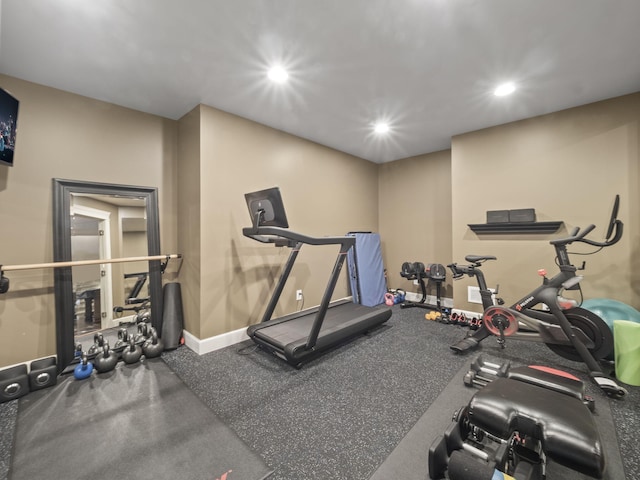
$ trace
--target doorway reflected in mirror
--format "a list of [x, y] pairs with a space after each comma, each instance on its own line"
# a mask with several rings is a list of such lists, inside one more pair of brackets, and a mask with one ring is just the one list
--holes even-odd
[[[145, 256], [148, 250], [146, 207], [146, 199], [118, 195], [78, 194], [72, 193], [70, 210], [71, 216], [71, 237], [72, 261]], [[115, 327], [122, 323], [131, 322], [132, 318], [138, 311], [135, 306], [148, 308], [149, 298], [148, 281], [148, 262], [137, 262], [114, 264], [85, 265], [72, 267], [72, 275], [75, 311], [74, 319], [76, 336], [99, 330]]]
[[[54, 219], [54, 258], [56, 262], [156, 256], [160, 251], [157, 188], [53, 179]], [[135, 325], [141, 315], [147, 315], [146, 321], [160, 331], [162, 320], [161, 261], [157, 260], [122, 262], [57, 268], [53, 274], [56, 300], [56, 331], [59, 369], [64, 370], [74, 359], [75, 345], [78, 338], [93, 337], [94, 333], [117, 328], [123, 325]]]

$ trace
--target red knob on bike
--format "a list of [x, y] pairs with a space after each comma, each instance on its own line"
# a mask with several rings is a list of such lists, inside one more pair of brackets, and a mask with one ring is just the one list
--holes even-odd
[[539, 269], [538, 271], [538, 275], [545, 277], [547, 273], [546, 269]]

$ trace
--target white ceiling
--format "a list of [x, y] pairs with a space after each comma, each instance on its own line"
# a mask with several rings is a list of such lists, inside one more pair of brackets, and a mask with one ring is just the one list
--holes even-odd
[[[200, 103], [245, 117], [304, 138], [379, 163], [449, 148], [454, 135], [634, 92], [640, 91], [640, 0], [181, 0], [0, 0], [0, 73], [176, 120]], [[273, 62], [291, 69], [287, 86], [271, 84], [264, 75]], [[494, 85], [509, 79], [520, 86], [511, 97], [496, 98], [491, 93]], [[372, 133], [372, 125], [382, 118], [390, 123], [391, 133], [384, 138]]]

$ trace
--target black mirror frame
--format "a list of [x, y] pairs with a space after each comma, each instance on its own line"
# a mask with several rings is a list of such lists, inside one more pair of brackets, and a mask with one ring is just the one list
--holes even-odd
[[[146, 200], [148, 256], [160, 255], [160, 242], [158, 198], [157, 188], [69, 180], [53, 178], [53, 234], [54, 262], [71, 261], [71, 234], [70, 199], [72, 193], [137, 196]], [[62, 372], [74, 359], [75, 344], [74, 339], [74, 313], [72, 275], [72, 267], [54, 268], [54, 284], [56, 319], [56, 339], [58, 372]], [[151, 323], [161, 335], [162, 329], [162, 318], [163, 306], [161, 261], [149, 261], [149, 291], [151, 298]]]

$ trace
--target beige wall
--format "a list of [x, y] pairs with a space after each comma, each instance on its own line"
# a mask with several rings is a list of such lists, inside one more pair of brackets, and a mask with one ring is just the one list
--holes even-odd
[[[496, 255], [500, 259], [485, 267], [490, 286], [500, 283], [502, 295], [508, 300], [538, 285], [537, 268], [554, 270], [553, 253], [547, 241], [556, 235], [475, 235], [466, 224], [484, 222], [486, 210], [535, 207], [540, 220], [563, 220], [566, 226], [559, 234], [576, 225], [605, 224], [614, 194], [621, 193], [625, 235], [620, 244], [587, 258], [585, 296], [615, 298], [640, 308], [640, 225], [640, 156], [640, 93], [456, 137], [450, 150], [377, 165], [202, 105], [176, 122], [0, 75], [0, 85], [21, 100], [15, 168], [0, 167], [0, 220], [3, 226], [1, 264], [9, 265], [52, 261], [52, 177], [159, 187], [162, 251], [184, 253], [179, 275], [171, 267], [164, 280], [181, 280], [187, 331], [204, 339], [258, 322], [289, 250], [262, 245], [242, 236], [241, 229], [250, 222], [243, 195], [247, 192], [278, 185], [282, 191], [292, 230], [319, 236], [362, 230], [380, 231], [390, 287], [413, 288], [398, 275], [403, 261], [449, 264], [471, 253]], [[56, 353], [52, 271], [31, 270], [11, 273], [11, 292], [0, 297], [0, 367]], [[317, 304], [335, 258], [335, 248], [304, 248], [276, 315], [295, 310], [294, 289], [304, 289], [306, 307]], [[466, 285], [463, 281], [452, 284], [456, 307], [479, 310], [479, 306], [466, 304]], [[345, 274], [333, 298], [349, 294]]]
[[[251, 222], [244, 199], [245, 193], [274, 186], [280, 186], [291, 230], [314, 236], [339, 235], [355, 230], [378, 231], [377, 198], [377, 165], [206, 106], [200, 106], [199, 124], [189, 116], [181, 121], [181, 151], [184, 125], [186, 138], [195, 138], [194, 128], [201, 134], [199, 165], [194, 159], [185, 175], [195, 178], [194, 171], [199, 168], [200, 218], [192, 217], [187, 223], [181, 216], [181, 229], [199, 235], [199, 244], [188, 247], [200, 252], [199, 275], [180, 275], [183, 288], [200, 303], [198, 324], [197, 306], [191, 307], [185, 320], [189, 331], [202, 339], [244, 327], [259, 321], [290, 249], [264, 245], [243, 236], [241, 232]], [[338, 247], [306, 247], [302, 249], [276, 312], [276, 316], [296, 310], [299, 306], [295, 300], [295, 289], [303, 289], [306, 307], [318, 304], [338, 252]], [[343, 273], [333, 298], [348, 296], [347, 276]], [[180, 211], [186, 209], [181, 192]], [[197, 243], [182, 236], [186, 242]]]
[[[175, 183], [177, 134], [176, 122], [1, 75], [0, 85], [20, 100], [17, 145], [14, 168], [0, 167], [0, 223], [2, 227], [0, 246], [2, 265], [12, 265], [51, 262], [53, 258], [52, 223], [52, 178], [58, 178], [159, 187], [162, 247], [168, 251], [177, 248]], [[55, 353], [55, 316], [53, 290], [53, 274], [51, 270], [28, 270], [8, 273], [11, 283], [10, 291], [0, 297], [0, 366], [10, 365]]]
[[[639, 282], [640, 254], [639, 228], [640, 209], [638, 164], [640, 160], [640, 94], [634, 94], [455, 137], [452, 143], [452, 180], [453, 198], [452, 233], [453, 260], [462, 263], [466, 254], [496, 255], [499, 260], [485, 264], [485, 272], [489, 286], [500, 285], [500, 291], [507, 304], [515, 302], [541, 282], [536, 270], [543, 268], [555, 274], [554, 251], [548, 241], [565, 234], [576, 226], [582, 227], [592, 223], [599, 227], [593, 234], [596, 239], [603, 238], [615, 194], [621, 195], [620, 217], [625, 222], [625, 234], [620, 243], [591, 256], [572, 256], [573, 263], [579, 266], [584, 259], [587, 263], [582, 285], [585, 298], [613, 298], [640, 308]], [[487, 210], [512, 209], [535, 208], [539, 221], [564, 221], [564, 227], [554, 234], [508, 235], [476, 235], [466, 225], [485, 222]], [[481, 312], [480, 305], [467, 304], [466, 286], [476, 283], [472, 281], [455, 282], [454, 294], [457, 307]], [[569, 251], [585, 252], [594, 251], [592, 247], [576, 244]]]
[[[500, 295], [510, 304], [540, 284], [538, 269], [545, 268], [551, 273], [555, 273], [554, 252], [548, 241], [566, 233], [575, 226], [598, 225], [595, 239], [602, 239], [615, 194], [621, 194], [620, 218], [625, 222], [624, 236], [619, 244], [591, 256], [572, 256], [576, 265], [587, 262], [582, 284], [585, 298], [613, 298], [640, 308], [640, 117], [640, 93], [454, 137], [451, 150], [400, 160], [379, 166], [379, 222], [389, 286], [418, 293], [418, 288], [400, 277], [399, 272], [403, 261], [421, 261], [425, 263], [465, 263], [464, 257], [469, 254], [496, 255], [499, 261], [485, 263], [484, 270], [490, 287], [500, 286]], [[561, 220], [565, 225], [554, 234], [500, 235], [474, 234], [467, 224], [485, 222], [487, 210], [526, 208], [535, 207], [539, 221]], [[453, 282], [449, 274], [446, 295], [453, 296], [455, 308], [482, 312], [482, 305], [467, 303], [467, 286], [476, 284], [475, 279], [464, 279]], [[593, 249], [575, 246], [571, 251], [587, 252]]]
[[[445, 266], [451, 262], [451, 202], [452, 198], [451, 183], [451, 151], [447, 150], [383, 164], [379, 166], [379, 221], [389, 288], [402, 288], [409, 292], [420, 293], [420, 287], [414, 285], [399, 275], [403, 262], [441, 263]], [[451, 297], [451, 279], [448, 278], [441, 296]], [[428, 285], [428, 295], [436, 295], [435, 288]]]
[[178, 192], [178, 250], [183, 256], [179, 277], [181, 288], [185, 328], [196, 337], [200, 338], [200, 316], [201, 294], [200, 290], [201, 260], [201, 209], [200, 194], [201, 190], [200, 169], [200, 107], [197, 107], [179, 120], [178, 149], [178, 163], [179, 167], [177, 172]]

